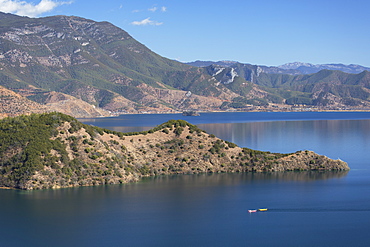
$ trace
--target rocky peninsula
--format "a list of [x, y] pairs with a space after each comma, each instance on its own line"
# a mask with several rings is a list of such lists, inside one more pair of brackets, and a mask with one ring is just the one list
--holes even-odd
[[310, 151], [298, 151], [294, 153], [286, 154], [265, 152], [239, 147], [233, 143], [218, 138], [183, 120], [172, 120], [162, 124], [148, 131], [128, 133], [122, 133], [83, 124], [70, 116], [55, 112], [51, 113], [25, 115], [0, 120], [0, 187], [23, 189], [23, 190], [50, 189], [83, 186], [126, 183], [138, 181], [143, 177], [160, 175], [234, 172], [260, 172], [330, 170], [349, 170], [348, 164], [340, 160], [333, 160]]

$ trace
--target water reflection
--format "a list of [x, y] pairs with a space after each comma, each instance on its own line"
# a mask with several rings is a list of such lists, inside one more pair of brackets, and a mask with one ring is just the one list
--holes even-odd
[[[52, 190], [34, 191], [28, 192], [13, 190], [0, 190], [0, 196], [3, 202], [0, 206], [0, 210], [8, 213], [3, 217], [4, 222], [13, 222], [8, 224], [30, 235], [35, 234], [32, 224], [36, 226], [53, 224], [58, 228], [59, 233], [50, 228], [44, 229], [49, 237], [56, 237], [61, 231], [65, 234], [74, 234], [67, 229], [74, 229], [99, 224], [101, 217], [109, 212], [116, 212], [124, 220], [135, 220], [133, 217], [148, 217], [164, 207], [178, 208], [167, 210], [177, 212], [182, 207], [184, 212], [205, 200], [210, 200], [213, 194], [229, 188], [236, 188], [247, 185], [249, 189], [258, 191], [259, 185], [264, 183], [268, 186], [282, 184], [286, 182], [310, 183], [316, 181], [342, 178], [347, 175], [347, 171], [327, 172], [312, 171], [314, 172], [287, 172], [265, 173], [217, 174], [182, 175], [152, 177], [143, 179], [141, 182], [123, 185], [98, 186]], [[144, 207], [146, 212], [138, 212], [139, 207]], [[76, 218], [83, 219], [83, 222], [74, 222]], [[143, 206], [148, 203], [154, 207]], [[16, 220], [11, 218], [17, 215]], [[145, 214], [142, 216], [137, 216], [137, 214]], [[74, 227], [70, 226], [73, 221]], [[23, 229], [23, 225], [28, 226]]]
[[[160, 186], [164, 188], [185, 187], [195, 187], [232, 186], [252, 182], [257, 180], [276, 181], [274, 182], [297, 181], [306, 182], [331, 179], [337, 179], [345, 177], [349, 171], [308, 171], [298, 172], [290, 171], [288, 172], [256, 173], [239, 173], [207, 174], [183, 175], [179, 175], [159, 176], [142, 179], [140, 182], [121, 185], [108, 185], [61, 189], [51, 190], [31, 191], [9, 190], [0, 190], [0, 196], [13, 196], [23, 200], [24, 207], [32, 210], [32, 208], [40, 210], [44, 207], [53, 208], [59, 204], [59, 199], [67, 198], [71, 199], [72, 204], [64, 204], [64, 209], [68, 211], [78, 205], [84, 208], [85, 204], [93, 203], [96, 207], [98, 202], [108, 200], [111, 195], [117, 196], [118, 191], [126, 195], [140, 191], [147, 186], [156, 190], [154, 187]], [[31, 202], [32, 206], [27, 203]], [[76, 205], [76, 200], [79, 202]], [[93, 198], [94, 202], [91, 201]]]
[[274, 152], [287, 153], [294, 152], [300, 150], [311, 150], [334, 159], [341, 159], [355, 164], [359, 166], [365, 161], [370, 159], [370, 154], [368, 151], [370, 148], [370, 120], [317, 120], [313, 121], [288, 121], [266, 122], [237, 123], [215, 124], [200, 124], [199, 127], [205, 130], [209, 133], [213, 133], [220, 138], [233, 142], [243, 147], [248, 147], [254, 149]]
[[226, 186], [237, 185], [243, 183], [247, 183], [259, 180], [263, 181], [263, 180], [279, 182], [292, 181], [298, 181], [307, 182], [320, 180], [333, 179], [337, 179], [345, 177], [348, 173], [348, 171], [310, 171], [296, 172], [292, 171], [290, 172], [284, 172], [262, 173], [250, 173], [228, 174], [229, 173], [221, 174], [209, 174], [187, 175], [159, 176], [145, 179], [144, 182], [149, 181], [154, 184], [168, 184], [164, 186], [166, 186], [171, 183], [176, 182], [176, 184], [184, 184], [187, 186], [221, 186]]
[[131, 126], [113, 126], [108, 129], [110, 129], [114, 131], [127, 133], [128, 132], [137, 132], [146, 131], [152, 129], [152, 127], [148, 127], [138, 126], [135, 127]]
[[[351, 207], [346, 204], [336, 202], [346, 197], [352, 207], [355, 203], [357, 209], [364, 209], [364, 190], [367, 186], [356, 188], [362, 194], [353, 198], [356, 193], [347, 192], [345, 176], [348, 172], [280, 172], [276, 173], [205, 174], [197, 175], [160, 176], [145, 179], [141, 182], [123, 185], [114, 185], [25, 192], [5, 190], [0, 191], [1, 204], [0, 209], [4, 213], [0, 230], [6, 238], [7, 246], [15, 246], [14, 243], [27, 243], [27, 246], [136, 246], [151, 246], [153, 241], [159, 241], [159, 246], [177, 246], [179, 241], [185, 246], [193, 246], [204, 238], [204, 232], [208, 236], [201, 245], [204, 246], [214, 239], [215, 232], [219, 239], [211, 245], [217, 247], [217, 241], [224, 241], [219, 246], [225, 246], [232, 239], [239, 239], [239, 247], [244, 240], [254, 236], [267, 225], [279, 233], [279, 228], [274, 228], [269, 218], [250, 218], [247, 209], [266, 205], [273, 213], [273, 209], [311, 209], [315, 212], [322, 207], [338, 210]], [[284, 219], [299, 229], [300, 223], [295, 222], [298, 216], [284, 215]], [[245, 229], [252, 229], [259, 227], [249, 237], [245, 236]], [[196, 240], [188, 242], [189, 236], [193, 236]], [[281, 224], [280, 219], [276, 219], [276, 224]], [[20, 237], [16, 238], [18, 232], [22, 233]], [[358, 198], [362, 199], [356, 204]]]
[[[367, 134], [370, 127], [370, 120], [317, 120], [315, 121], [289, 121], [267, 122], [237, 123], [213, 124], [200, 124], [197, 126], [221, 138], [237, 143], [242, 146], [246, 145], [249, 146], [258, 147], [267, 140], [271, 140], [267, 143], [273, 142], [279, 146], [284, 146], [287, 139], [290, 142], [297, 143], [304, 142], [312, 138], [307, 138], [314, 136], [318, 139], [329, 139], [334, 142], [341, 141], [348, 143], [353, 139], [361, 138], [363, 142], [369, 142], [370, 138], [369, 134]], [[283, 140], [282, 143], [276, 143], [277, 140]]]
[[185, 117], [180, 114], [132, 114], [122, 115], [115, 117], [78, 119], [81, 121], [88, 124], [107, 127], [118, 126], [151, 126], [153, 127], [172, 119], [183, 119], [195, 125], [211, 123], [235, 123], [256, 122], [279, 121], [293, 121], [304, 120], [308, 121], [317, 120], [369, 119], [370, 119], [370, 112], [230, 112], [226, 113], [222, 112], [215, 112], [213, 113], [203, 113], [198, 117]]

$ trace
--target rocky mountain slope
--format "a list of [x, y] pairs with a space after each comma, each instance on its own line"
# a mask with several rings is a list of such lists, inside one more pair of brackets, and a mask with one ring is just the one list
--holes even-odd
[[234, 92], [242, 89], [234, 86], [242, 80], [252, 82], [253, 85], [258, 85], [262, 93], [260, 95], [254, 94], [255, 97], [251, 99], [239, 98], [234, 98], [229, 106], [242, 108], [249, 104], [256, 104], [257, 99], [262, 104], [267, 104], [304, 105], [321, 109], [345, 109], [349, 110], [362, 109], [370, 109], [370, 71], [364, 70], [358, 74], [351, 74], [343, 72], [339, 70], [320, 70], [319, 72], [311, 74], [304, 74], [290, 70], [281, 69], [276, 67], [270, 67], [245, 64], [234, 62], [226, 63], [222, 62], [219, 64], [214, 64], [204, 67], [209, 74], [228, 87], [235, 87]]
[[345, 162], [338, 160], [333, 160], [309, 151], [300, 151], [290, 154], [281, 154], [259, 151], [238, 147], [234, 144], [217, 138], [182, 120], [170, 121], [146, 132], [124, 133], [116, 132], [82, 124], [72, 117], [59, 113], [48, 113], [44, 114], [34, 114], [0, 120], [0, 186], [30, 190], [37, 189], [123, 183], [138, 181], [141, 177], [168, 174], [218, 173], [223, 172], [263, 172], [286, 171], [321, 170], [349, 170], [348, 166]]

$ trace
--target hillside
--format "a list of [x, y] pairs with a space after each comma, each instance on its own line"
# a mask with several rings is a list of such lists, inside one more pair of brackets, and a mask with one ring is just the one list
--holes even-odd
[[0, 118], [7, 117], [13, 117], [18, 115], [36, 113], [40, 113], [45, 112], [47, 111], [46, 107], [41, 105], [26, 98], [16, 93], [1, 86], [0, 87], [0, 107], [1, 111], [0, 114]]
[[5, 187], [29, 190], [38, 189], [124, 183], [136, 181], [143, 177], [157, 175], [230, 172], [263, 172], [286, 171], [319, 170], [349, 170], [348, 166], [345, 162], [338, 160], [332, 160], [309, 151], [300, 151], [290, 154], [283, 154], [264, 152], [238, 147], [234, 144], [217, 138], [182, 120], [172, 120], [146, 132], [124, 133], [116, 132], [82, 124], [72, 117], [59, 113], [46, 113], [19, 116], [14, 118], [6, 118], [0, 121], [0, 186]]
[[[216, 100], [217, 105], [222, 104], [221, 99], [208, 98], [208, 96], [223, 95], [225, 90], [217, 89], [211, 79], [199, 69], [164, 58], [154, 53], [131, 37], [128, 33], [107, 22], [97, 22], [77, 17], [57, 16], [42, 18], [29, 18], [8, 14], [0, 13], [0, 85], [26, 96], [43, 104], [45, 97], [39, 97], [43, 94], [53, 91], [70, 95], [94, 106], [113, 112], [165, 111], [165, 112], [190, 108], [194, 104], [205, 109], [213, 108]], [[202, 89], [196, 94], [189, 95], [188, 91], [198, 88]], [[211, 90], [202, 90], [207, 88]]]
[[[258, 101], [261, 105], [275, 105], [287, 110], [296, 105], [304, 105], [304, 107], [312, 107], [318, 110], [358, 110], [370, 109], [370, 72], [366, 70], [358, 74], [351, 74], [336, 70], [320, 70], [319, 72], [311, 74], [287, 73], [282, 73], [282, 69], [270, 67], [236, 63], [237, 62], [225, 66], [216, 64], [210, 65], [204, 68], [209, 74], [222, 83], [232, 91], [238, 92], [245, 97], [235, 97], [228, 105], [228, 107], [241, 108], [245, 108], [249, 105], [258, 105]], [[242, 93], [246, 86], [250, 81], [249, 85], [255, 85], [254, 90], [258, 88], [260, 93], [251, 94], [255, 97], [249, 97], [253, 90]], [[239, 86], [244, 84], [244, 87]]]
[[106, 116], [110, 116], [111, 113], [103, 109], [95, 107], [82, 100], [76, 98], [72, 96], [60, 93], [54, 92], [42, 93], [44, 98], [44, 104], [40, 104], [25, 97], [19, 94], [0, 86], [0, 118], [7, 117], [12, 117], [25, 114], [38, 113], [42, 113], [49, 112], [58, 111], [65, 114], [76, 116], [82, 118]]

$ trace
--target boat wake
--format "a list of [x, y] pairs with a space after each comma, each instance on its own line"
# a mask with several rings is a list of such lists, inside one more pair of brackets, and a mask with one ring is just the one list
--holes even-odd
[[331, 209], [313, 208], [305, 208], [297, 209], [279, 208], [274, 208], [276, 209], [270, 208], [269, 211], [276, 212], [298, 213], [307, 212], [307, 213], [320, 212], [370, 212], [370, 209], [355, 209], [351, 208], [339, 209]]

